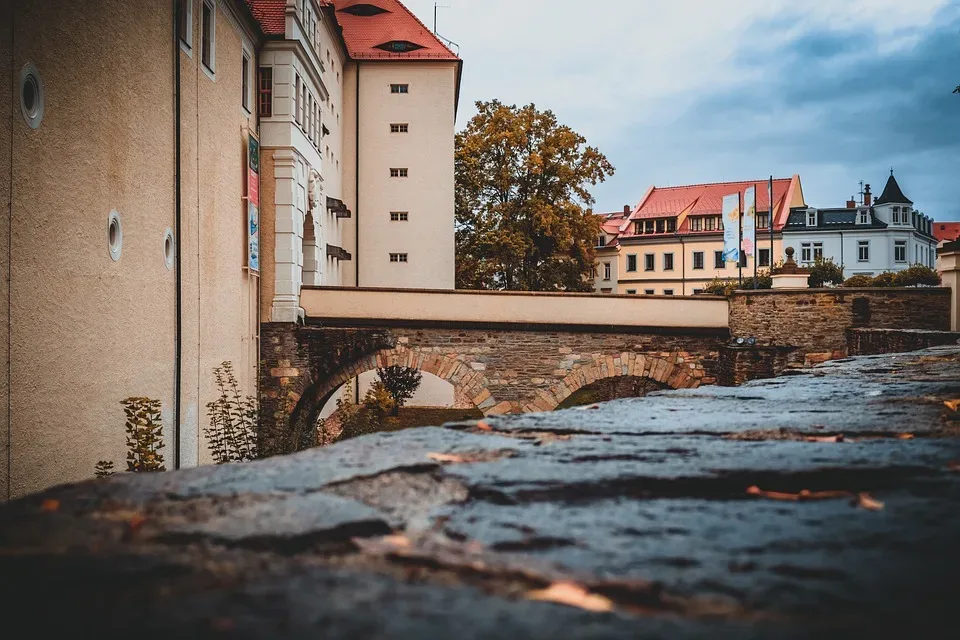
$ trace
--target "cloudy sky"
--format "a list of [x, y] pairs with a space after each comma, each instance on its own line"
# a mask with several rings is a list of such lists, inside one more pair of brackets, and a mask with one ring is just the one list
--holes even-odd
[[[440, 0], [439, 32], [458, 43], [465, 63], [459, 127], [474, 115], [473, 101], [498, 98], [509, 104], [532, 103], [551, 110], [606, 154], [617, 169], [616, 176], [595, 189], [596, 211], [612, 211], [637, 202], [650, 184], [667, 185], [801, 175], [807, 202], [814, 206], [840, 206], [866, 182], [879, 194], [892, 166], [904, 191], [921, 210], [939, 220], [960, 220], [960, 96], [950, 93], [960, 81], [960, 0], [530, 0]], [[429, 27], [433, 25], [434, 0], [404, 0]]]

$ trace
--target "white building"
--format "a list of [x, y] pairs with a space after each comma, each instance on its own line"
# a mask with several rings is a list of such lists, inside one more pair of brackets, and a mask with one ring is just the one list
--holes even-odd
[[913, 208], [913, 202], [904, 195], [892, 172], [882, 194], [873, 203], [870, 185], [866, 185], [861, 205], [852, 200], [843, 208], [792, 208], [784, 233], [784, 245], [794, 247], [797, 263], [810, 264], [819, 257], [832, 259], [835, 263], [844, 266], [845, 277], [856, 275], [874, 276], [884, 272], [902, 270], [915, 263], [935, 267], [937, 241], [933, 234], [933, 220]]

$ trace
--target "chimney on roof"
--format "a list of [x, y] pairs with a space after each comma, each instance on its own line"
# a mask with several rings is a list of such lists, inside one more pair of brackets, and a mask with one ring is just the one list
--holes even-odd
[[851, 198], [847, 201], [846, 206], [847, 209], [852, 209], [857, 207], [855, 198], [852, 195]]
[[866, 184], [863, 197], [864, 201], [863, 202], [864, 206], [871, 206], [872, 202], [872, 195], [870, 189], [870, 185]]
[[630, 205], [624, 205], [623, 210], [623, 218], [627, 218], [630, 216], [632, 209]]

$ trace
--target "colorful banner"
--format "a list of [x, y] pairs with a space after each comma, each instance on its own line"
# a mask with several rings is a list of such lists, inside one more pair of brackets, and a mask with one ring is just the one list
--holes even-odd
[[248, 231], [248, 262], [247, 266], [250, 271], [259, 272], [259, 208], [260, 204], [259, 191], [260, 165], [260, 152], [259, 141], [251, 132], [248, 141], [247, 201], [247, 206], [248, 219], [247, 223]]
[[741, 248], [746, 256], [755, 256], [756, 234], [756, 186], [748, 188], [744, 193], [742, 231]]
[[740, 224], [740, 195], [737, 193], [723, 197], [722, 213], [724, 228], [724, 240], [723, 261], [730, 262], [738, 263], [740, 259], [739, 240]]

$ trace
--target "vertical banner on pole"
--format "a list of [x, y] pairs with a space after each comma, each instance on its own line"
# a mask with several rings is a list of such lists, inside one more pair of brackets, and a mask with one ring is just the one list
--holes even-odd
[[741, 249], [747, 256], [755, 256], [756, 234], [756, 186], [747, 188], [744, 194], [744, 205], [742, 228], [743, 232], [742, 244]]
[[260, 151], [259, 142], [254, 134], [250, 132], [248, 140], [247, 200], [247, 217], [248, 249], [247, 268], [253, 272], [259, 272], [259, 210], [260, 202], [259, 193], [260, 171]]
[[740, 229], [740, 193], [724, 196], [723, 200], [722, 211], [724, 230], [724, 241], [723, 258], [724, 262], [732, 262], [739, 263], [740, 257], [739, 239]]

